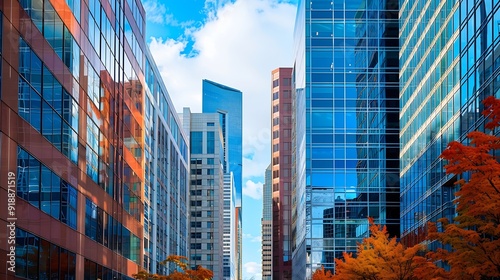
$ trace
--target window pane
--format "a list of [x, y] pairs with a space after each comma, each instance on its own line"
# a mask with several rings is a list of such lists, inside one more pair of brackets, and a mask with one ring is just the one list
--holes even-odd
[[202, 148], [203, 134], [202, 132], [194, 131], [192, 132], [191, 133], [190, 143], [191, 147], [191, 153], [194, 154], [199, 154], [203, 153]]
[[207, 132], [207, 153], [209, 154], [213, 154], [215, 151], [215, 132], [211, 131]]

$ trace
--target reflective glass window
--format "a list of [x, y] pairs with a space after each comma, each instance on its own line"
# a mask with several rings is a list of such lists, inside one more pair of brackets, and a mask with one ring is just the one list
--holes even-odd
[[203, 152], [202, 146], [203, 140], [203, 132], [199, 132], [193, 131], [192, 130], [190, 139], [191, 153], [194, 154], [202, 154]]
[[207, 134], [206, 148], [207, 148], [206, 152], [207, 154], [211, 154], [215, 153], [215, 132], [211, 131], [208, 131]]

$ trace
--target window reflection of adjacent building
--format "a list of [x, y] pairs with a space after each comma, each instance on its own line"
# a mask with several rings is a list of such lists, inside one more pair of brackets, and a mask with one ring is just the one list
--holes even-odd
[[[297, 220], [294, 224], [295, 240], [293, 258], [293, 279], [307, 279], [314, 270], [322, 266], [334, 270], [334, 257], [341, 257], [343, 252], [356, 252], [356, 244], [368, 235], [368, 217], [373, 217], [377, 223], [387, 225], [392, 235], [399, 235], [399, 158], [398, 9], [398, 1], [391, 0], [371, 1], [356, 0], [352, 1], [300, 1], [296, 25], [297, 56], [295, 62], [295, 122], [296, 180], [294, 214]], [[305, 89], [305, 114], [300, 109], [302, 88]]]
[[[483, 109], [482, 101], [487, 95], [499, 96], [500, 85], [499, 81], [500, 35], [498, 23], [500, 19], [500, 1], [431, 1], [421, 0], [415, 1], [414, 6], [423, 4], [437, 7], [435, 13], [439, 13], [442, 17], [423, 22], [415, 26], [412, 19], [422, 13], [405, 5], [401, 11], [401, 33], [402, 37], [400, 55], [401, 67], [401, 164], [401, 239], [404, 244], [410, 246], [425, 241], [426, 223], [445, 217], [451, 219], [455, 216], [455, 207], [453, 203], [456, 177], [445, 174], [444, 162], [438, 158], [449, 142], [456, 140], [463, 142], [470, 131], [484, 129], [484, 117], [480, 114]], [[431, 243], [430, 248], [439, 245]], [[415, 58], [414, 53], [422, 54]]]

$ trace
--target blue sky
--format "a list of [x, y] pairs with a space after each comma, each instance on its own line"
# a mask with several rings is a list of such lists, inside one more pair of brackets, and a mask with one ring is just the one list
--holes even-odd
[[294, 22], [296, 10], [296, 0], [181, 0], [142, 0], [146, 13], [147, 40], [154, 58], [178, 113], [185, 107], [190, 107], [192, 112], [201, 112], [201, 91], [202, 79], [208, 79], [241, 90], [243, 95], [243, 279], [261, 279], [261, 244], [262, 186], [265, 170], [270, 162], [270, 105], [271, 71], [278, 67], [290, 67], [293, 63], [292, 47]]

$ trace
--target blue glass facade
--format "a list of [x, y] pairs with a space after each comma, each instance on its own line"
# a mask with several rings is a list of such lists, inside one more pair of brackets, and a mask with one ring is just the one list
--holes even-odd
[[[400, 116], [401, 128], [401, 227], [402, 241], [409, 246], [423, 241], [427, 220], [435, 221], [444, 216], [450, 217], [453, 213], [452, 196], [452, 182], [447, 182], [449, 178], [444, 174], [443, 163], [438, 157], [449, 142], [460, 137], [460, 130], [459, 49], [459, 1], [437, 1], [401, 1], [400, 42], [400, 79], [401, 87], [400, 100], [401, 112]], [[440, 187], [447, 184], [446, 188]], [[414, 24], [417, 20], [420, 24]]]
[[236, 221], [235, 224], [238, 228], [234, 237], [235, 239], [237, 260], [235, 260], [237, 277], [241, 278], [241, 259], [242, 255], [241, 248], [241, 220], [242, 198], [242, 104], [242, 92], [238, 90], [207, 80], [203, 80], [202, 89], [202, 113], [219, 113], [222, 132], [225, 138], [224, 149], [227, 165], [224, 165], [224, 173], [232, 172], [234, 180], [234, 191], [236, 210], [235, 217]]
[[399, 177], [398, 28], [398, 1], [347, 0], [343, 1], [299, 1], [295, 32], [294, 105], [295, 184], [294, 189], [295, 196], [293, 212], [293, 279], [308, 279], [314, 271], [322, 265], [328, 269], [334, 269], [334, 259], [342, 256], [342, 252], [355, 252], [357, 242], [368, 235], [368, 217], [373, 217], [377, 223], [386, 225], [392, 235], [399, 235]]
[[455, 140], [464, 141], [467, 133], [473, 130], [483, 130], [484, 119], [481, 115], [482, 107], [481, 101], [488, 95], [500, 96], [500, 30], [500, 2], [493, 0], [459, 1], [450, 0], [400, 1], [401, 9], [400, 36], [401, 128], [401, 240], [409, 246], [423, 241], [425, 236], [425, 226], [428, 221], [435, 221], [442, 217], [453, 218], [455, 212], [452, 200], [455, 189], [453, 185], [456, 179], [446, 175], [443, 167], [445, 163], [437, 158], [449, 142]]
[[225, 150], [228, 166], [224, 166], [226, 172], [233, 172], [235, 184], [235, 191], [237, 199], [237, 207], [241, 207], [242, 185], [242, 92], [238, 90], [207, 80], [203, 80], [202, 89], [203, 94], [202, 105], [202, 113], [220, 113], [220, 120], [223, 132], [227, 140], [225, 144]]

